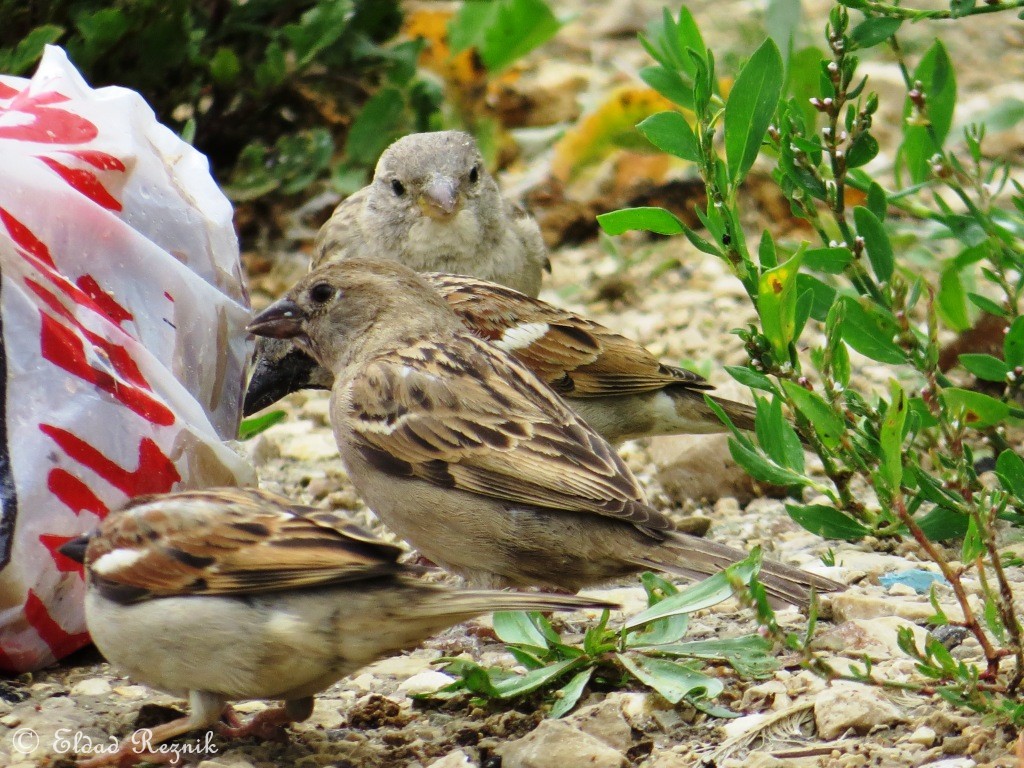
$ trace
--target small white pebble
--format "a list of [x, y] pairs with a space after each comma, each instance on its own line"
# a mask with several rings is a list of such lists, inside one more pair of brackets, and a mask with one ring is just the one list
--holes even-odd
[[19, 726], [22, 722], [21, 718], [13, 714], [0, 717], [0, 724], [1, 724], [9, 728], [13, 728]]
[[930, 747], [935, 743], [937, 736], [935, 730], [927, 726], [920, 726], [907, 738], [908, 742], [922, 745], [926, 747]]
[[72, 687], [70, 692], [72, 696], [81, 696], [102, 695], [110, 693], [112, 689], [109, 682], [102, 678], [89, 678], [78, 682]]
[[891, 584], [886, 593], [893, 596], [916, 596], [917, 594], [916, 590], [909, 585], [898, 582]]

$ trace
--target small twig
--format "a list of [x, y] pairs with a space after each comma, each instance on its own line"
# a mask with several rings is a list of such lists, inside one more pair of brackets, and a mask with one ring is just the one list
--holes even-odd
[[994, 648], [974, 614], [969, 602], [959, 574], [952, 569], [945, 557], [935, 544], [930, 540], [906, 508], [902, 492], [897, 492], [893, 500], [893, 506], [899, 517], [928, 556], [939, 568], [943, 576], [951, 586], [964, 615], [963, 626], [968, 629], [977, 640], [982, 648], [987, 664], [985, 676], [992, 680], [998, 673], [1000, 659], [1005, 655]]

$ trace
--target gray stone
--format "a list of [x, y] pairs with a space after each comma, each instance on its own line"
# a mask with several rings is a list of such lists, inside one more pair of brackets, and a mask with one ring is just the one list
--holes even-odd
[[834, 740], [850, 730], [863, 736], [877, 727], [892, 725], [905, 719], [897, 708], [876, 688], [858, 684], [836, 683], [818, 695], [814, 705], [814, 714], [817, 730], [820, 737], [827, 740]]
[[726, 434], [709, 435], [685, 435], [661, 437], [651, 443], [650, 452], [657, 469], [656, 477], [667, 495], [679, 504], [692, 499], [716, 500], [722, 497], [734, 497], [743, 505], [759, 494], [754, 481], [733, 461], [729, 452]]
[[562, 720], [544, 720], [534, 731], [519, 739], [499, 746], [495, 751], [502, 757], [502, 768], [566, 768], [570, 766], [581, 768], [622, 768], [628, 764], [624, 755], [593, 736]]
[[586, 733], [599, 739], [609, 746], [623, 753], [632, 745], [632, 729], [622, 713], [622, 694], [612, 694], [600, 703], [582, 708], [566, 720]]
[[464, 751], [460, 749], [452, 752], [429, 764], [429, 768], [474, 768], [477, 764], [469, 758], [469, 755]]

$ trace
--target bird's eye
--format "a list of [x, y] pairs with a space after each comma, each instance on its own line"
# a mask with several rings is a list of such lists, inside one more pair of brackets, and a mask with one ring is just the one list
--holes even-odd
[[406, 190], [404, 185], [397, 179], [393, 179], [391, 182], [391, 186], [392, 190], [396, 196], [400, 197], [404, 195]]
[[470, 183], [474, 184], [478, 182], [479, 176], [479, 165], [475, 164], [471, 169], [468, 176]]
[[323, 282], [315, 285], [310, 289], [309, 294], [310, 299], [314, 302], [320, 304], [327, 302], [335, 295], [335, 289], [329, 283]]

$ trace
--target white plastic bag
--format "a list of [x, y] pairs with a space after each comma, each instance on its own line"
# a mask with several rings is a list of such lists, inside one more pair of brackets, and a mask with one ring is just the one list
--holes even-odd
[[67, 540], [94, 528], [100, 518], [132, 496], [175, 489], [254, 482], [252, 469], [223, 443], [237, 432], [247, 351], [244, 327], [249, 317], [230, 205], [209, 175], [206, 159], [159, 123], [140, 95], [122, 88], [90, 89], [59, 48], [48, 47], [33, 79], [0, 76], [0, 320], [2, 324], [0, 458], [0, 670], [21, 671], [42, 667], [88, 642], [82, 614], [82, 568], [56, 551]]

